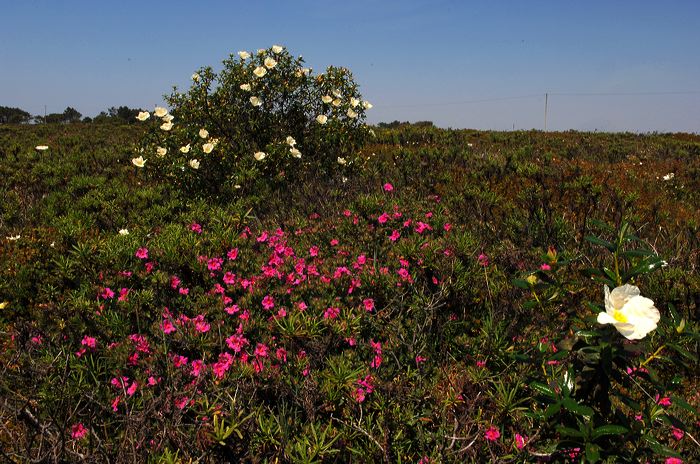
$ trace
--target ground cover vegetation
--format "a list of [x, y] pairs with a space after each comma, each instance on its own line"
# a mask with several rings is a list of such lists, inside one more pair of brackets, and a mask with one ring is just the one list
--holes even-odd
[[171, 94], [168, 107], [138, 113], [132, 125], [0, 125], [1, 190], [0, 233], [0, 450], [9, 461], [173, 462], [692, 462], [699, 459], [698, 331], [700, 298], [700, 137], [680, 134], [618, 134], [460, 131], [400, 123], [372, 129], [363, 124], [368, 108], [348, 70], [333, 67], [318, 75], [280, 46], [231, 56], [218, 74], [205, 67], [192, 76], [192, 88]]

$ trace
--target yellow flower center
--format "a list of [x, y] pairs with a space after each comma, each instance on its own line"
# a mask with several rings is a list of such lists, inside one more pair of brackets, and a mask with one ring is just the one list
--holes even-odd
[[628, 320], [626, 316], [619, 310], [615, 309], [612, 315], [615, 320], [619, 322], [626, 323]]

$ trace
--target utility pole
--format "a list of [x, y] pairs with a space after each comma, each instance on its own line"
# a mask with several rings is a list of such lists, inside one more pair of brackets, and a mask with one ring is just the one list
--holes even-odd
[[545, 93], [545, 99], [544, 118], [544, 130], [546, 133], [547, 129], [547, 121], [548, 101], [548, 93]]

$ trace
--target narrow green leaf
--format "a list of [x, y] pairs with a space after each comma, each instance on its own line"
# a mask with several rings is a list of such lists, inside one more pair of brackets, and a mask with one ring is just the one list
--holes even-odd
[[594, 440], [601, 436], [608, 435], [620, 435], [628, 432], [629, 430], [623, 426], [615, 425], [604, 425], [593, 430], [592, 437]]
[[607, 249], [611, 252], [615, 251], [616, 247], [615, 245], [607, 241], [606, 241], [594, 236], [585, 236], [584, 239], [595, 245], [601, 246]]
[[557, 397], [553, 389], [547, 385], [537, 382], [533, 382], [529, 384], [530, 388], [534, 390], [540, 394], [553, 398]]
[[580, 404], [571, 398], [566, 398], [562, 400], [562, 406], [566, 409], [578, 415], [589, 418], [592, 417], [594, 412], [592, 408]]

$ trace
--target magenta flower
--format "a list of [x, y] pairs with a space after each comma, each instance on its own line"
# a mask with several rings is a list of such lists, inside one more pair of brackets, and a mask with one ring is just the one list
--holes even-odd
[[392, 232], [391, 236], [389, 237], [391, 241], [395, 242], [396, 241], [400, 238], [401, 235], [399, 231], [395, 229]]
[[140, 259], [148, 259], [149, 255], [149, 252], [147, 248], [143, 247], [136, 250], [135, 257], [136, 257]]
[[389, 192], [393, 191], [394, 189], [393, 185], [390, 183], [385, 183], [383, 187], [384, 191]]
[[76, 423], [78, 424], [74, 424], [71, 428], [71, 437], [74, 439], [82, 439], [88, 432], [88, 430], [84, 427], [82, 423]]
[[478, 257], [478, 264], [484, 267], [486, 267], [489, 265], [489, 261], [488, 256], [483, 253], [481, 253]]
[[527, 436], [523, 436], [516, 432], [515, 437], [515, 443], [516, 447], [518, 450], [522, 450], [525, 446], [528, 439], [528, 437]]
[[664, 461], [665, 463], [666, 464], [683, 464], [683, 463], [682, 459], [673, 457], [669, 457]]
[[675, 439], [675, 440], [680, 441], [684, 436], [685, 432], [682, 430], [674, 426], [672, 426], [672, 434]]
[[381, 224], [385, 224], [389, 219], [389, 215], [386, 213], [384, 213], [378, 217], [378, 222]]
[[274, 299], [271, 295], [267, 295], [262, 299], [262, 304], [263, 308], [267, 310], [271, 310], [274, 306]]
[[485, 438], [490, 441], [495, 441], [499, 439], [500, 437], [500, 431], [492, 425], [485, 433]]
[[96, 348], [96, 338], [85, 335], [81, 342], [81, 345], [86, 346], [92, 349]]
[[373, 299], [372, 298], [368, 298], [363, 300], [363, 304], [364, 308], [367, 312], [372, 312], [375, 308], [375, 303]]
[[112, 291], [109, 287], [105, 287], [100, 295], [102, 299], [110, 299], [114, 297], [115, 295], [114, 291]]
[[334, 319], [338, 317], [340, 313], [340, 309], [336, 307], [330, 307], [325, 310], [324, 315], [324, 319]]
[[237, 257], [239, 252], [238, 248], [235, 248], [228, 251], [227, 256], [229, 260], [235, 260]]
[[193, 222], [190, 226], [190, 230], [198, 234], [201, 234], [202, 232], [202, 226], [199, 224], [195, 222]]
[[259, 343], [258, 343], [254, 351], [254, 355], [257, 357], [267, 357], [268, 355], [269, 349], [265, 344]]
[[545, 271], [549, 271], [551, 270], [551, 266], [549, 264], [545, 263], [544, 263], [540, 266], [540, 270]]

